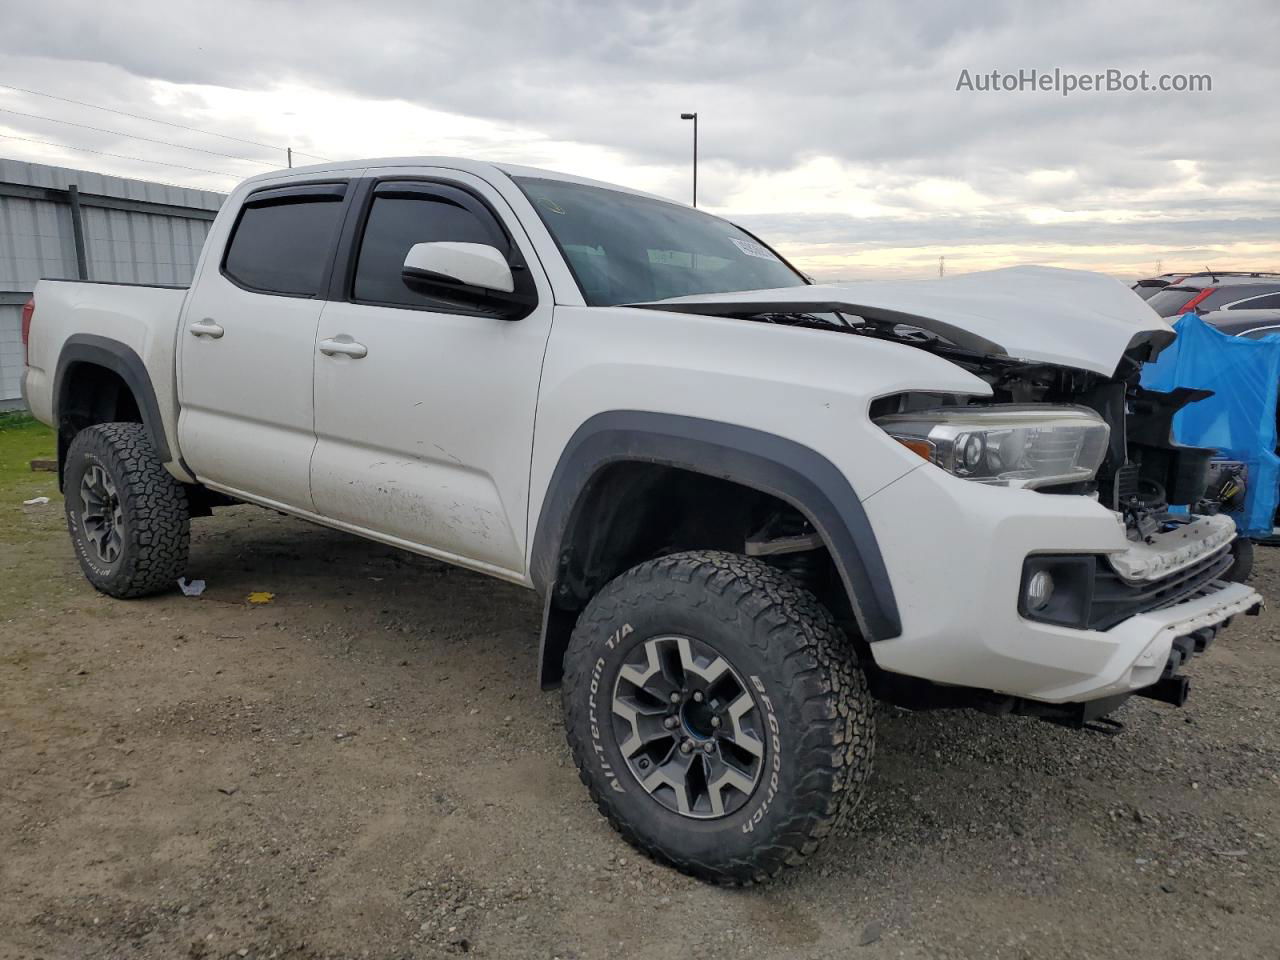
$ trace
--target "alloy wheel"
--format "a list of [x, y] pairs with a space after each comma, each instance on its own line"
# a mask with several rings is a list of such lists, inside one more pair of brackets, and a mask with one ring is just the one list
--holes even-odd
[[612, 701], [612, 726], [623, 757], [641, 787], [667, 809], [689, 818], [708, 819], [731, 815], [747, 803], [761, 780], [765, 756], [765, 729], [756, 697], [736, 669], [711, 645], [691, 637], [657, 636], [637, 645], [623, 664], [615, 682]]
[[123, 551], [124, 541], [124, 522], [122, 506], [115, 485], [107, 472], [101, 465], [93, 464], [85, 472], [81, 480], [79, 495], [83, 508], [80, 513], [81, 526], [86, 539], [93, 547], [99, 560], [108, 564], [114, 563]]

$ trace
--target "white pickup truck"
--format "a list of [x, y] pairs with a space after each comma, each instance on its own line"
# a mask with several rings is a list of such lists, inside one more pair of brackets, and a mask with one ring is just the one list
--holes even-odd
[[1261, 597], [1241, 580], [1230, 519], [1199, 511], [1211, 452], [1172, 443], [1169, 420], [1197, 392], [1153, 393], [1138, 385], [1139, 368], [1173, 338], [1172, 330], [1120, 282], [1094, 274], [1027, 267], [927, 281], [815, 285], [759, 239], [725, 220], [644, 194], [545, 171], [441, 158], [404, 158], [295, 169], [251, 178], [232, 192], [213, 225], [189, 289], [41, 280], [27, 311], [26, 399], [37, 418], [55, 427], [68, 524], [84, 573], [97, 589], [121, 599], [171, 589], [187, 563], [190, 519], [227, 503], [254, 503], [521, 584], [542, 594], [541, 684], [561, 687], [569, 739], [581, 776], [604, 815], [638, 848], [689, 873], [723, 883], [765, 879], [808, 856], [858, 801], [872, 763], [874, 700], [915, 708], [964, 707], [1092, 726], [1133, 693], [1181, 705], [1188, 688], [1181, 668], [1235, 614], [1257, 612]]

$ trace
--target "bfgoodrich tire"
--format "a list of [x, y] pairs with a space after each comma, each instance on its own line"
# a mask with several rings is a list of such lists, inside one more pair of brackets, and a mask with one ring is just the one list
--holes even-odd
[[64, 494], [67, 523], [83, 573], [96, 589], [115, 598], [136, 598], [168, 589], [185, 572], [190, 540], [189, 504], [183, 486], [162, 466], [143, 424], [115, 422], [88, 427], [75, 436], [67, 453], [64, 474]]
[[566, 653], [563, 699], [568, 737], [580, 775], [601, 812], [626, 840], [645, 853], [696, 877], [723, 884], [763, 881], [809, 857], [855, 806], [869, 777], [874, 745], [872, 700], [849, 643], [826, 610], [791, 578], [759, 561], [729, 553], [705, 551], [676, 554], [639, 565], [608, 584], [583, 611]]

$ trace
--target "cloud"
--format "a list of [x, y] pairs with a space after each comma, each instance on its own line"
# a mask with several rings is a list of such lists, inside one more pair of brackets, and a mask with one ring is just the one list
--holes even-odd
[[[781, 217], [780, 229], [835, 230], [823, 241], [857, 246], [907, 236], [938, 248], [961, 244], [994, 252], [1016, 243], [1060, 258], [1087, 236], [1177, 255], [1209, 237], [1251, 242], [1273, 236], [1280, 209], [1280, 133], [1271, 121], [1280, 73], [1273, 40], [1280, 32], [1280, 8], [1270, 0], [1225, 4], [1215, 15], [1228, 34], [1193, 30], [1164, 3], [1095, 1], [1055, 7], [1029, 3], [775, 2], [570, 0], [339, 3], [335, 0], [226, 0], [218, 5], [138, 0], [127, 7], [54, 0], [6, 11], [7, 57], [0, 64], [0, 81], [190, 123], [328, 156], [454, 152], [554, 166], [679, 197], [686, 196], [690, 131], [679, 112], [699, 111], [702, 201], [737, 217]], [[984, 93], [955, 90], [960, 73], [1054, 70], [1208, 74], [1214, 87], [1208, 93]], [[243, 174], [261, 167], [0, 114], [0, 131]], [[8, 93], [0, 105], [138, 133], [153, 126]], [[280, 153], [160, 128], [166, 138], [272, 163]], [[132, 174], [187, 181], [194, 173], [137, 164]]]

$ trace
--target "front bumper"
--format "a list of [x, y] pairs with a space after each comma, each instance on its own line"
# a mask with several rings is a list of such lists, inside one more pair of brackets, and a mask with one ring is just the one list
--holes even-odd
[[1033, 553], [1121, 554], [1131, 548], [1122, 523], [1113, 513], [1089, 498], [995, 487], [961, 481], [924, 464], [863, 502], [882, 549], [902, 618], [902, 635], [870, 645], [873, 657], [882, 670], [946, 684], [994, 691], [1049, 703], [1082, 702], [1123, 695], [1149, 686], [1160, 679], [1176, 639], [1219, 624], [1261, 605], [1261, 596], [1245, 585], [1214, 580], [1189, 599], [1129, 617], [1107, 630], [1081, 629], [1026, 620], [1017, 613], [1023, 561]]

